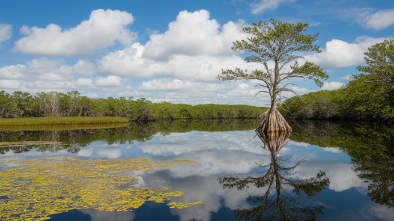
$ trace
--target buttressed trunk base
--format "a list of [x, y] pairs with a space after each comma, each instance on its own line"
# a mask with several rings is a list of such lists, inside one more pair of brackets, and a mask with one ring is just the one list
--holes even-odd
[[262, 120], [258, 128], [259, 132], [267, 132], [284, 131], [291, 132], [292, 130], [290, 126], [285, 119], [281, 114], [276, 108], [272, 108], [262, 114]]

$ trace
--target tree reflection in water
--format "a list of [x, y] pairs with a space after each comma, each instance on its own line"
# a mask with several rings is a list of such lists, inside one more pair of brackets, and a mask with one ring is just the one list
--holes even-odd
[[101, 141], [106, 142], [110, 145], [117, 143], [123, 144], [127, 143], [131, 144], [136, 141], [143, 142], [150, 140], [155, 134], [168, 135], [172, 133], [186, 132], [190, 132], [194, 130], [203, 131], [209, 131], [214, 132], [219, 131], [250, 130], [255, 127], [256, 121], [252, 119], [248, 120], [234, 120], [230, 121], [218, 120], [187, 120], [165, 121], [151, 122], [141, 125], [136, 123], [132, 123], [128, 126], [124, 126], [104, 128], [94, 128], [93, 124], [84, 129], [77, 126], [67, 129], [67, 127], [61, 126], [50, 128], [39, 128], [16, 130], [4, 130], [0, 127], [0, 155], [10, 151], [14, 153], [21, 153], [36, 150], [42, 152], [48, 151], [55, 152], [65, 150], [71, 153], [76, 153], [86, 146], [93, 142]]
[[293, 178], [295, 173], [294, 169], [301, 164], [303, 160], [298, 161], [295, 165], [289, 167], [284, 165], [286, 161], [291, 157], [286, 158], [279, 156], [279, 152], [286, 143], [286, 141], [290, 134], [285, 132], [269, 133], [257, 133], [258, 137], [263, 141], [264, 147], [270, 151], [271, 161], [268, 165], [258, 165], [265, 169], [261, 176], [255, 177], [249, 176], [244, 178], [236, 177], [223, 177], [219, 179], [219, 183], [223, 185], [223, 188], [237, 188], [239, 191], [252, 185], [258, 188], [264, 188], [265, 193], [254, 196], [250, 196], [246, 199], [251, 203], [252, 207], [248, 208], [240, 208], [235, 210], [236, 217], [249, 220], [316, 220], [316, 215], [323, 213], [323, 206], [319, 205], [314, 205], [308, 203], [309, 197], [314, 196], [327, 187], [329, 183], [329, 179], [325, 177], [325, 172], [319, 171], [316, 176], [303, 180], [297, 180]]
[[336, 147], [350, 155], [354, 170], [363, 181], [368, 184], [368, 194], [374, 202], [392, 208], [394, 208], [394, 125], [378, 123], [373, 124], [364, 122], [353, 123], [345, 122], [336, 123], [325, 121], [294, 121], [290, 123], [293, 129], [291, 140], [298, 142], [305, 142], [313, 145], [317, 145], [323, 148], [328, 147]]

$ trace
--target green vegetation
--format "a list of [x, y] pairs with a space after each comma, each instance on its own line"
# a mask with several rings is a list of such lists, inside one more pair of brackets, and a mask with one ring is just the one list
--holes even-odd
[[73, 116], [80, 117], [125, 117], [132, 121], [143, 123], [148, 121], [182, 119], [215, 119], [256, 118], [264, 112], [266, 108], [244, 105], [230, 105], [208, 104], [195, 105], [181, 104], [172, 104], [167, 102], [159, 103], [154, 103], [143, 98], [134, 100], [131, 97], [126, 99], [125, 97], [115, 98], [110, 97], [106, 99], [101, 98], [95, 99], [80, 95], [79, 91], [73, 91], [65, 93], [56, 92], [38, 93], [35, 97], [26, 92], [17, 91], [10, 95], [4, 91], [0, 91], [0, 118], [17, 118], [40, 117], [69, 117]]
[[369, 48], [365, 54], [365, 59], [367, 66], [358, 66], [357, 69], [365, 74], [369, 74], [372, 79], [374, 84], [378, 84], [384, 86], [386, 90], [390, 90], [394, 89], [394, 40], [390, 39], [374, 45]]
[[0, 128], [6, 126], [16, 126], [37, 125], [78, 125], [101, 124], [121, 124], [128, 123], [130, 119], [123, 117], [39, 117], [37, 118], [14, 118], [0, 119]]
[[[94, 129], [114, 128], [121, 127], [125, 127], [129, 126], [130, 122], [126, 122], [128, 123], [117, 123], [95, 124], [89, 124], [61, 125], [39, 125], [41, 124], [33, 125], [21, 125], [17, 126], [9, 125], [3, 126], [5, 125], [0, 125], [0, 131], [37, 131], [44, 130], [46, 131], [50, 130], [54, 131], [69, 130], [80, 130], [85, 129], [83, 130]], [[1, 118], [0, 121], [1, 123]]]
[[45, 141], [21, 141], [17, 142], [0, 142], [0, 148], [3, 147], [8, 147], [12, 146], [13, 147], [17, 146], [22, 146], [39, 145], [59, 145], [63, 144], [59, 142]]
[[359, 66], [358, 70], [364, 73], [353, 77], [354, 79], [341, 89], [330, 91], [321, 91], [307, 94], [300, 97], [294, 97], [285, 101], [282, 106], [281, 112], [288, 117], [307, 119], [340, 119], [385, 120], [392, 121], [394, 118], [394, 40], [387, 40], [370, 47], [365, 54], [366, 66]]
[[258, 107], [247, 105], [236, 105], [214, 104], [207, 104], [193, 105], [195, 106], [184, 104], [173, 104], [164, 102], [159, 104], [152, 104], [153, 113], [152, 114], [152, 119], [159, 120], [187, 119], [239, 119], [258, 118], [267, 108]]
[[325, 90], [306, 94], [299, 97], [297, 96], [286, 100], [281, 106], [280, 111], [287, 117], [291, 118], [312, 119], [322, 119], [339, 118], [340, 108], [343, 107], [340, 102], [340, 96], [344, 95], [343, 89], [334, 91], [327, 91]]
[[296, 60], [304, 59], [304, 55], [310, 53], [320, 53], [320, 48], [312, 43], [317, 41], [318, 35], [304, 35], [308, 24], [304, 23], [294, 24], [273, 20], [255, 23], [250, 26], [244, 27], [243, 30], [249, 37], [245, 40], [237, 41], [233, 42], [232, 50], [247, 52], [252, 54], [245, 58], [245, 62], [251, 62], [261, 64], [262, 70], [254, 70], [249, 73], [245, 70], [238, 68], [234, 70], [222, 70], [222, 74], [218, 76], [218, 80], [255, 80], [260, 81], [258, 85], [264, 88], [257, 93], [267, 93], [271, 99], [270, 109], [264, 113], [259, 130], [266, 131], [280, 131], [284, 130], [291, 131], [291, 129], [287, 122], [277, 110], [277, 102], [281, 97], [281, 93], [289, 91], [295, 93], [292, 89], [288, 87], [291, 83], [288, 81], [294, 78], [311, 79], [319, 86], [323, 85], [322, 81], [328, 78], [327, 74], [317, 65], [312, 62], [307, 61], [301, 65]]
[[87, 160], [71, 159], [62, 159], [56, 158], [52, 159], [3, 161], [3, 164], [19, 165], [22, 167], [7, 167], [0, 174], [0, 220], [47, 220], [52, 215], [75, 209], [94, 209], [102, 211], [110, 211], [127, 212], [138, 208], [148, 201], [167, 204], [170, 208], [181, 209], [204, 204], [200, 201], [194, 202], [177, 202], [172, 199], [183, 195], [183, 192], [171, 190], [170, 185], [160, 188], [138, 187], [138, 181], [134, 171], [149, 171], [174, 166], [178, 164], [196, 163], [190, 160], [182, 160], [166, 162], [157, 162], [146, 159]]
[[299, 97], [293, 97], [285, 101], [282, 106], [281, 111], [286, 117], [304, 119], [341, 119], [364, 120], [390, 120], [394, 119], [394, 90], [391, 92], [385, 92], [383, 86], [374, 85], [368, 80], [368, 76], [360, 76], [357, 80], [353, 80], [345, 87], [337, 90], [329, 91], [320, 91], [306, 94]]

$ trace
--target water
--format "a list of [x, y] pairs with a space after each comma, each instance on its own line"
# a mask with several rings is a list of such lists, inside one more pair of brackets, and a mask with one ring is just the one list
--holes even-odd
[[[394, 220], [394, 130], [389, 126], [351, 123], [307, 122], [291, 122], [293, 130], [289, 138], [285, 134], [267, 137], [257, 137], [254, 129], [258, 123], [254, 121], [211, 121], [201, 122], [178, 121], [170, 123], [149, 124], [144, 126], [132, 125], [123, 128], [70, 130], [4, 131], [0, 133], [0, 142], [16, 142], [19, 146], [0, 147], [0, 175], [2, 179], [0, 190], [0, 220], [21, 219], [25, 216], [46, 217], [52, 220], [192, 220], [314, 220]], [[119, 171], [126, 165], [138, 163], [128, 161], [135, 159], [145, 159], [156, 168], [146, 169], [136, 168]], [[78, 207], [79, 198], [86, 198], [85, 204], [90, 203], [94, 206], [100, 204], [104, 210]], [[107, 210], [123, 200], [125, 205], [134, 205], [126, 211]], [[171, 208], [171, 202], [185, 202], [189, 208], [181, 209]], [[153, 195], [159, 198], [166, 194], [171, 194], [160, 203], [147, 199]], [[34, 162], [22, 168], [20, 162]], [[35, 144], [30, 141], [46, 141], [47, 143]], [[127, 195], [128, 187], [135, 195]], [[73, 159], [64, 163], [61, 159]], [[110, 179], [120, 179], [114, 183]], [[6, 175], [9, 169], [15, 170]], [[126, 181], [121, 177], [129, 177]]]

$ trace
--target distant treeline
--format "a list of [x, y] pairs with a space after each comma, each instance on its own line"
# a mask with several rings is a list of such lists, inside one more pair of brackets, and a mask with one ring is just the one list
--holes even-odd
[[110, 97], [105, 99], [103, 98], [90, 98], [83, 96], [77, 91], [73, 91], [65, 93], [57, 92], [42, 92], [32, 95], [28, 92], [16, 91], [11, 94], [4, 91], [0, 91], [0, 118], [36, 117], [59, 116], [109, 116], [128, 117], [132, 121], [144, 122], [148, 121], [157, 120], [188, 119], [237, 119], [256, 118], [264, 112], [267, 108], [245, 105], [231, 105], [209, 104], [194, 105], [182, 104], [172, 104], [167, 102], [159, 103], [154, 103], [143, 98], [134, 100], [130, 98], [121, 97], [117, 98]]
[[357, 67], [361, 74], [353, 77], [353, 80], [349, 82], [346, 86], [340, 89], [331, 91], [321, 91], [307, 94], [300, 97], [294, 97], [286, 100], [282, 106], [282, 112], [286, 117], [309, 119], [330, 119], [334, 118], [345, 119], [378, 120], [385, 120], [394, 121], [394, 39], [389, 39], [369, 47], [364, 57], [366, 65]]
[[394, 89], [392, 85], [374, 84], [372, 80], [369, 79], [369, 75], [363, 75], [352, 81], [341, 89], [329, 91], [325, 90], [306, 94], [302, 96], [289, 98], [282, 105], [281, 111], [287, 118], [308, 119], [337, 119], [360, 120], [394, 120]]

